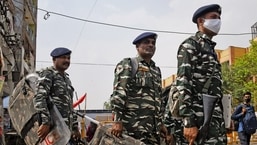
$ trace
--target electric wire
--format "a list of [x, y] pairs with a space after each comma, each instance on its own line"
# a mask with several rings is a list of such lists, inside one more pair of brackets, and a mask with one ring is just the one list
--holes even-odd
[[[33, 6], [29, 5], [29, 7], [31, 7], [36, 8], [36, 9], [41, 11], [46, 12], [47, 17], [46, 19], [52, 14], [59, 16], [66, 17], [64, 18], [69, 18], [75, 20], [91, 23], [108, 26], [121, 28], [135, 30], [146, 31], [150, 31], [162, 33], [180, 34], [182, 34], [191, 35], [195, 33], [182, 32], [176, 31], [159, 30], [151, 29], [146, 29], [134, 27], [127, 26], [114, 24], [101, 22], [89, 20], [88, 19], [84, 19], [68, 15], [52, 11], [48, 11], [48, 10]], [[70, 64], [85, 65], [92, 65], [109, 66], [116, 66], [113, 64], [105, 64], [87, 63], [72, 63]], [[233, 36], [238, 35], [251, 35], [256, 33], [249, 33], [245, 32], [247, 33], [221, 33], [218, 35], [229, 35]], [[177, 67], [167, 66], [163, 66], [161, 67], [168, 68], [175, 68]], [[51, 63], [48, 61], [36, 61], [38, 62], [47, 63]], [[96, 0], [91, 10], [94, 10], [93, 9], [97, 1], [98, 0]], [[15, 2], [20, 3], [22, 3], [21, 2], [14, 0]], [[89, 12], [91, 13], [93, 11]]]
[[[112, 67], [117, 65], [115, 64], [110, 64], [96, 63], [87, 63], [83, 62], [85, 63], [81, 62], [81, 63], [76, 62], [72, 62], [69, 64], [82, 65], [86, 65], [90, 66], [88, 65], [95, 66], [111, 66]], [[158, 67], [165, 68], [176, 68], [178, 67], [170, 66], [160, 66]], [[39, 60], [35, 62], [44, 63], [53, 63], [50, 61], [42, 61]]]
[[[114, 24], [101, 22], [89, 20], [76, 17], [75, 17], [68, 15], [63, 14], [51, 11], [48, 11], [44, 9], [38, 8], [38, 9], [47, 13], [50, 13], [64, 17], [72, 19], [86, 22], [91, 23], [102, 25], [108, 26], [121, 28], [133, 30], [148, 31], [156, 32], [161, 33], [165, 33], [176, 34], [191, 35], [196, 33], [185, 32], [173, 31], [162, 30], [150, 29], [146, 29], [134, 27], [127, 26]], [[254, 33], [249, 33], [245, 32], [247, 33], [221, 33], [217, 35], [234, 35], [232, 36], [237, 35], [251, 35]]]
[[[162, 30], [150, 29], [146, 29], [134, 27], [127, 26], [114, 24], [101, 22], [97, 21], [87, 20], [89, 19], [84, 19], [77, 17], [72, 16], [60, 13], [52, 11], [48, 11], [48, 10], [37, 7], [30, 5], [29, 6], [37, 9], [38, 10], [45, 12], [49, 15], [52, 14], [59, 16], [66, 17], [64, 18], [69, 18], [75, 20], [91, 23], [96, 24], [108, 26], [114, 27], [127, 29], [134, 30], [145, 31], [149, 31], [161, 33], [178, 34], [187, 35], [191, 35], [196, 33], [186, 32], [172, 31]], [[245, 32], [243, 33], [219, 33], [218, 35], [235, 36], [245, 35], [249, 35], [256, 34], [256, 33]], [[12, 0], [18, 3], [22, 3], [16, 0]]]
[[[44, 9], [38, 8], [38, 9], [47, 13], [50, 13], [64, 17], [72, 19], [86, 22], [91, 23], [102, 25], [108, 26], [121, 28], [133, 30], [146, 31], [150, 31], [154, 32], [163, 33], [178, 34], [189, 35], [196, 34], [194, 33], [186, 32], [172, 31], [162, 30], [150, 29], [146, 29], [134, 27], [127, 26], [114, 24], [101, 22], [89, 20], [76, 17], [75, 17], [68, 15], [63, 14], [51, 11], [48, 11]], [[244, 32], [246, 33], [221, 33], [217, 35], [232, 35], [230, 36], [239, 35], [251, 35], [254, 33], [250, 33]]]

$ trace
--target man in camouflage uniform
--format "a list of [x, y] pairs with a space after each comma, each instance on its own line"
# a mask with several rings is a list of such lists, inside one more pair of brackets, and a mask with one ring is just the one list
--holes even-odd
[[145, 32], [138, 36], [133, 42], [138, 52], [136, 59], [138, 67], [136, 72], [133, 77], [133, 70], [132, 65], [131, 58], [126, 58], [118, 63], [115, 69], [115, 75], [113, 93], [111, 97], [111, 104], [113, 111], [115, 115], [114, 120], [115, 122], [112, 127], [112, 134], [120, 137], [124, 128], [124, 133], [135, 138], [140, 140], [146, 144], [151, 145], [160, 145], [160, 131], [164, 130], [162, 122], [162, 116], [161, 107], [162, 103], [161, 88], [161, 73], [159, 67], [156, 66], [154, 61], [151, 59], [155, 52], [156, 47], [155, 46], [157, 34], [150, 32]]
[[72, 123], [76, 120], [76, 116], [73, 113], [73, 94], [74, 90], [70, 80], [67, 73], [64, 71], [68, 69], [70, 62], [70, 57], [71, 51], [66, 48], [61, 47], [54, 49], [51, 53], [53, 60], [53, 67], [48, 67], [39, 72], [40, 77], [38, 87], [36, 94], [33, 99], [34, 107], [38, 112], [40, 117], [41, 123], [37, 132], [40, 139], [44, 139], [49, 132], [53, 124], [53, 120], [50, 115], [49, 106], [51, 107], [50, 102], [54, 103], [62, 116], [65, 122], [68, 126], [71, 132], [75, 128]]
[[193, 22], [196, 23], [199, 31], [194, 36], [187, 39], [180, 45], [177, 56], [178, 62], [178, 67], [176, 84], [178, 89], [179, 89], [181, 102], [179, 113], [182, 119], [174, 118], [173, 119], [169, 111], [165, 116], [165, 124], [170, 132], [174, 135], [175, 139], [177, 145], [199, 144], [199, 139], [197, 136], [201, 138], [202, 135], [199, 135], [199, 128], [202, 126], [204, 118], [203, 113], [203, 104], [202, 91], [205, 83], [211, 76], [211, 83], [206, 94], [210, 95], [217, 96], [218, 100], [214, 105], [214, 110], [212, 114], [209, 114], [212, 116], [208, 131], [204, 133], [208, 135], [204, 143], [204, 144], [213, 145], [226, 145], [227, 141], [225, 125], [223, 117], [223, 110], [221, 101], [223, 96], [221, 88], [222, 86], [221, 67], [214, 49], [216, 43], [212, 41], [212, 37], [218, 34], [220, 28], [220, 24], [221, 7], [216, 4], [211, 4], [200, 8], [193, 14]]

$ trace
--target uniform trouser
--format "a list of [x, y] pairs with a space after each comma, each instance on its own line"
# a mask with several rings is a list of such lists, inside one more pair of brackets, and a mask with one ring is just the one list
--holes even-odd
[[250, 141], [251, 135], [246, 133], [242, 131], [243, 132], [238, 132], [238, 134], [240, 142], [241, 145], [250, 145]]

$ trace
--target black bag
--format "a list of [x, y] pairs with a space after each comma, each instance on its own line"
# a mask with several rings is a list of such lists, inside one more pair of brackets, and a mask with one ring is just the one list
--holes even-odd
[[253, 106], [250, 106], [250, 107], [249, 111], [247, 108], [247, 111], [243, 119], [243, 121], [244, 131], [248, 134], [254, 134], [256, 132], [257, 126], [257, 121]]

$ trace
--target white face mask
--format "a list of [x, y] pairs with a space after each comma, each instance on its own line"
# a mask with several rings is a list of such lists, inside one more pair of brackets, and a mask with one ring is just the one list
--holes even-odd
[[205, 19], [203, 26], [213, 32], [217, 34], [218, 34], [219, 31], [221, 26], [221, 20], [219, 19]]

